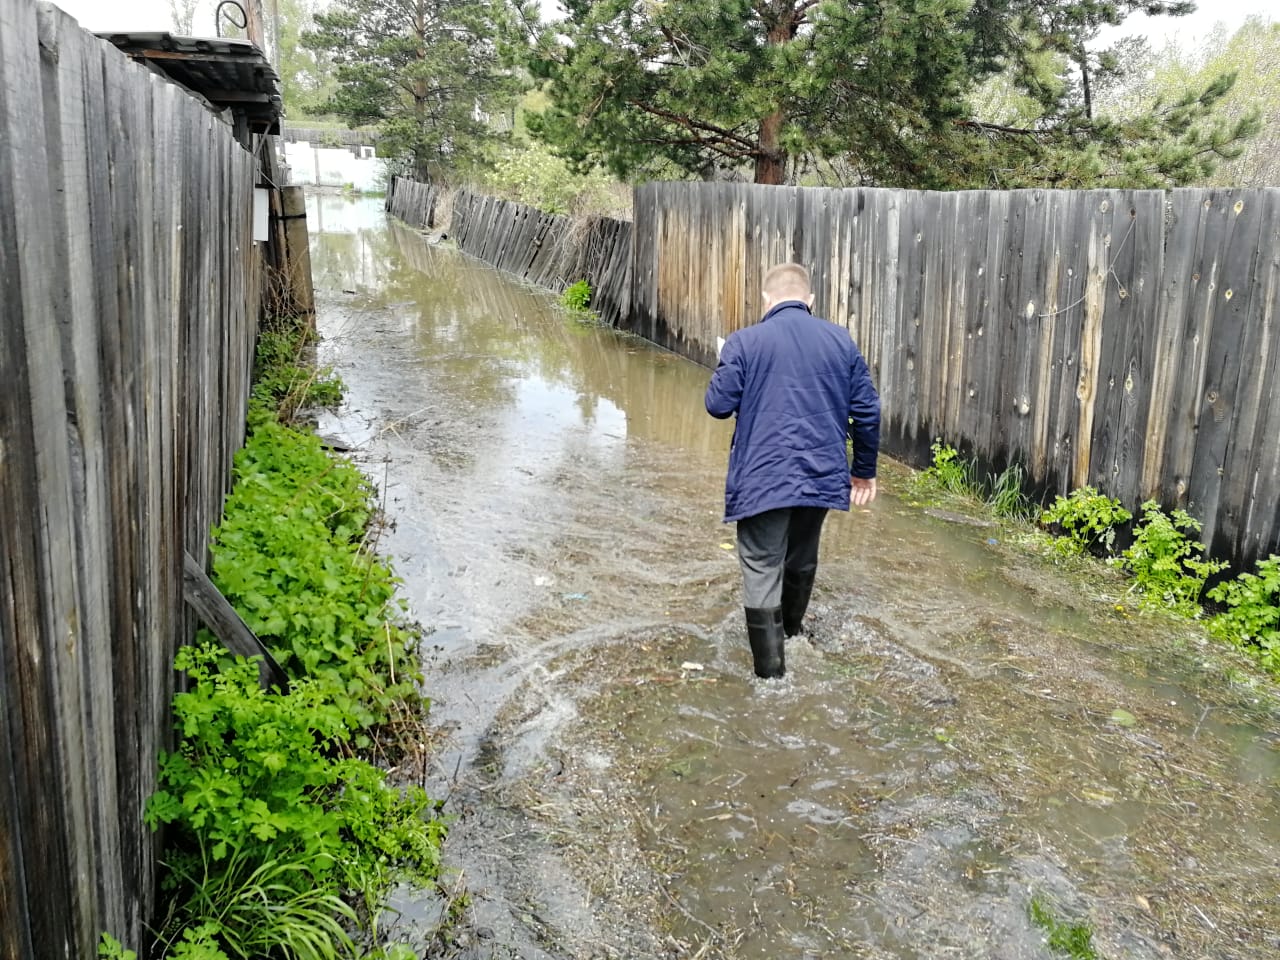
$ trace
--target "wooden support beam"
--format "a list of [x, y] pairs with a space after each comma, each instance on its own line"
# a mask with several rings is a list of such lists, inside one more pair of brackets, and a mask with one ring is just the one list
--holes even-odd
[[307, 318], [309, 324], [314, 325], [315, 307], [304, 190], [300, 185], [280, 188], [287, 247], [287, 274], [290, 298], [299, 317]]
[[229, 651], [240, 656], [259, 657], [259, 679], [264, 690], [276, 685], [283, 693], [289, 689], [288, 677], [269, 652], [205, 573], [201, 564], [184, 551], [183, 588], [184, 600]]
[[216, 103], [256, 103], [269, 104], [272, 98], [269, 94], [261, 92], [242, 90], [204, 88], [200, 91], [201, 95]]
[[241, 0], [245, 10], [247, 23], [246, 31], [248, 40], [265, 53], [266, 47], [262, 0]]

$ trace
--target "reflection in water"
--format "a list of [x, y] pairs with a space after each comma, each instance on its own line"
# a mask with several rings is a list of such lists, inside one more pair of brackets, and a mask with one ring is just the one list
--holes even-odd
[[[493, 284], [468, 261], [451, 252], [427, 246], [415, 232], [394, 223], [389, 232], [406, 271], [391, 277], [384, 294], [388, 299], [411, 298], [422, 284], [453, 293], [442, 298], [437, 294], [419, 315], [419, 345], [429, 355], [437, 355], [445, 348], [463, 351], [464, 364], [485, 355], [511, 379], [554, 385], [574, 393], [573, 402], [584, 424], [598, 418], [601, 404], [616, 417], [596, 425], [595, 432], [607, 436], [622, 426], [626, 435], [657, 440], [700, 454], [726, 452], [732, 427], [707, 416], [699, 400], [707, 378], [707, 371], [645, 343], [578, 323], [548, 308], [547, 294], [509, 282]], [[624, 425], [616, 422], [617, 413], [626, 419]]]
[[[1124, 619], [1108, 604], [1070, 601], [1076, 589], [1002, 544], [1006, 531], [944, 523], [899, 498], [902, 469], [885, 463], [886, 495], [870, 510], [833, 515], [824, 537], [812, 636], [789, 647], [792, 675], [782, 684], [754, 683], [740, 621], [732, 530], [718, 522], [731, 425], [710, 419], [701, 406], [709, 371], [629, 337], [569, 320], [548, 296], [382, 218], [377, 203], [328, 200], [316, 205], [314, 259], [326, 353], [350, 387], [342, 428], [367, 448], [397, 524], [384, 545], [400, 558], [406, 591], [440, 654], [429, 670], [436, 718], [460, 727], [444, 767], [486, 766], [504, 788], [559, 789], [560, 806], [577, 811], [599, 793], [613, 819], [628, 805], [645, 812], [631, 830], [686, 909], [671, 922], [692, 943], [717, 926], [743, 957], [1043, 957], [1041, 934], [1026, 921], [1027, 892], [1042, 889], [1098, 923], [1115, 956], [1161, 957], [1170, 943], [1223, 958], [1265, 955], [1280, 912], [1275, 866], [1279, 849], [1276, 737], [1189, 654], [1172, 656], [1159, 622]], [[471, 836], [464, 817], [450, 843], [473, 877], [491, 877], [493, 834]], [[611, 942], [588, 916], [564, 914], [558, 937]], [[1233, 928], [1241, 950], [1221, 949], [1192, 907]], [[501, 877], [478, 900], [509, 921], [503, 901]], [[1140, 719], [1133, 730], [1109, 721], [1116, 706]], [[702, 664], [701, 684], [679, 676], [683, 661]], [[553, 825], [592, 843], [583, 821]], [[530, 939], [513, 955], [546, 956]], [[562, 771], [548, 788], [540, 773], [549, 765]], [[1133, 914], [1138, 890], [1151, 908]]]

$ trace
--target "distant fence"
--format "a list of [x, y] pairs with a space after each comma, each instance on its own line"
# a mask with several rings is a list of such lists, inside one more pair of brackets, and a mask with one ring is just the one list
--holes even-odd
[[430, 229], [436, 227], [436, 209], [442, 194], [433, 184], [426, 184], [400, 177], [393, 177], [388, 188], [385, 204], [386, 209], [396, 217], [416, 227]]
[[316, 146], [329, 147], [375, 146], [378, 141], [378, 133], [373, 130], [332, 129], [297, 126], [287, 123], [282, 126], [281, 133], [282, 139], [289, 143], [309, 143]]
[[1280, 549], [1280, 227], [1280, 190], [923, 192], [871, 189], [786, 188], [736, 184], [654, 183], [635, 190], [633, 231], [620, 230], [583, 265], [581, 227], [517, 204], [462, 193], [450, 229], [467, 252], [555, 290], [580, 277], [599, 278], [609, 321], [708, 365], [715, 363], [714, 340], [759, 319], [761, 279], [770, 265], [794, 259], [811, 269], [818, 313], [849, 329], [866, 354], [884, 400], [884, 449], [919, 464], [939, 436], [994, 470], [1021, 463], [1032, 486], [1051, 495], [1089, 484], [1133, 507], [1150, 498], [1185, 508], [1202, 521], [1212, 553], [1243, 566]]
[[154, 838], [143, 822], [144, 801], [154, 791], [157, 751], [170, 739], [174, 644], [192, 627], [182, 605], [183, 551], [203, 557], [229, 481], [231, 458], [241, 441], [262, 278], [262, 255], [251, 239], [256, 160], [233, 140], [232, 130], [191, 96], [92, 36], [59, 10], [27, 0], [0, 0], [0, 437], [0, 926], [0, 958], [90, 958], [101, 930], [140, 946], [154, 903]]
[[[602, 217], [578, 220], [542, 212], [533, 207], [459, 190], [453, 197], [448, 232], [462, 250], [517, 276], [559, 292], [579, 280], [587, 279], [592, 289], [591, 309], [612, 325], [624, 325], [630, 313], [631, 281], [631, 223]], [[392, 214], [416, 226], [430, 226], [436, 203], [434, 187], [395, 177], [388, 193], [387, 208]]]

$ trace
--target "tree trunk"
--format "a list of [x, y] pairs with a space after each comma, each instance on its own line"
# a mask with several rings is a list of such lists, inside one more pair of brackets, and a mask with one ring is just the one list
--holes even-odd
[[[428, 161], [426, 150], [425, 134], [428, 91], [426, 81], [420, 78], [414, 81], [413, 86], [415, 129], [415, 141], [412, 147], [414, 163], [414, 179], [423, 183], [429, 182]], [[426, 58], [426, 19], [424, 5], [420, 0], [416, 5], [414, 26], [417, 42], [415, 55], [418, 62]]]
[[1087, 52], [1082, 46], [1077, 60], [1081, 71], [1084, 106], [1086, 118], [1092, 121], [1093, 117], [1092, 90]]
[[759, 184], [780, 185], [785, 182], [785, 164], [786, 156], [780, 146], [780, 137], [783, 119], [783, 113], [779, 110], [767, 116], [760, 122], [758, 151], [756, 159], [754, 181]]
[[[784, 119], [783, 110], [779, 107], [760, 120], [754, 180], [757, 184], [782, 185], [785, 181], [787, 155], [781, 146], [781, 135]], [[794, 0], [781, 0], [772, 10], [772, 22], [767, 22], [767, 42], [769, 46], [780, 46], [793, 41], [798, 28], [800, 13]]]

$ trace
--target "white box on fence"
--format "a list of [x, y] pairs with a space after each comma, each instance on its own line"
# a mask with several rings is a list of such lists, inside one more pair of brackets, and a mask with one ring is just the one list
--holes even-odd
[[254, 197], [253, 240], [257, 242], [264, 242], [268, 240], [270, 235], [269, 228], [269, 188], [255, 188]]

